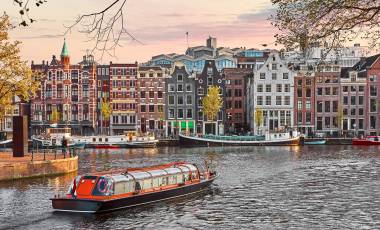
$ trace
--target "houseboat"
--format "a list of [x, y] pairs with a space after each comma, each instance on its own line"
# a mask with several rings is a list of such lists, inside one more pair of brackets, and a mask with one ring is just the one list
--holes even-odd
[[72, 142], [76, 144], [85, 144], [85, 148], [155, 148], [158, 141], [154, 136], [144, 135], [138, 135], [134, 132], [128, 132], [123, 135], [114, 135], [106, 136], [102, 135], [98, 136], [72, 136]]
[[360, 139], [353, 139], [352, 144], [355, 145], [380, 145], [380, 136], [367, 136], [366, 138]]
[[169, 164], [140, 168], [130, 168], [122, 170], [90, 174], [76, 177], [73, 181], [67, 194], [62, 197], [56, 196], [51, 199], [53, 208], [57, 211], [92, 213], [96, 213], [117, 210], [151, 203], [183, 196], [202, 191], [206, 188], [213, 182], [218, 174], [207, 167], [202, 173], [196, 165], [184, 162], [174, 162]]
[[182, 134], [179, 134], [179, 138], [180, 146], [264, 146], [287, 145], [300, 145], [300, 138], [296, 130], [295, 132], [289, 133], [269, 133], [264, 135], [248, 136], [230, 136], [210, 135], [194, 136], [190, 136]]
[[68, 147], [74, 147], [83, 148], [85, 144], [77, 143], [73, 143], [71, 140], [71, 129], [69, 128], [47, 128], [45, 133], [40, 135], [36, 135], [32, 136], [32, 138], [33, 146], [37, 146], [41, 148], [61, 148], [64, 139], [68, 140]]

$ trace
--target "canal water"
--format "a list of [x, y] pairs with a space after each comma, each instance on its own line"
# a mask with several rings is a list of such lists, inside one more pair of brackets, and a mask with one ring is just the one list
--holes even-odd
[[181, 229], [380, 229], [380, 147], [325, 146], [293, 147], [235, 147], [213, 148], [171, 148], [120, 150], [84, 150], [80, 154], [79, 173], [107, 170], [113, 168], [131, 167], [177, 161], [185, 161], [202, 163], [204, 159], [212, 160], [220, 176], [214, 183], [209, 190], [193, 196], [110, 213], [94, 215], [63, 214], [53, 212], [49, 198], [58, 193], [64, 193], [75, 174], [63, 176], [0, 183], [0, 229]]

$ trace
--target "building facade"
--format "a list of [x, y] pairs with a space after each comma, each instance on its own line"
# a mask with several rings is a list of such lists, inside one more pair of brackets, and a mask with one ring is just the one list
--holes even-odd
[[165, 80], [166, 82], [165, 87], [166, 97], [165, 120], [165, 133], [167, 137], [175, 137], [180, 133], [184, 133], [195, 134], [195, 91], [196, 89], [195, 84], [195, 80], [194, 76], [189, 74], [186, 68], [186, 66], [181, 63], [177, 63], [171, 70], [169, 76]]
[[103, 114], [102, 113], [102, 107], [103, 103], [110, 103], [110, 76], [109, 65], [97, 65], [97, 115], [98, 119], [97, 124], [97, 133], [102, 134], [104, 134], [108, 133], [110, 122], [108, 117], [108, 119], [104, 118]]
[[296, 67], [296, 73], [294, 77], [294, 88], [295, 86], [294, 95], [294, 124], [297, 129], [299, 133], [303, 134], [307, 137], [311, 137], [314, 136], [315, 128], [315, 80], [315, 75], [314, 68], [306, 65], [301, 65]]
[[[263, 134], [263, 132], [272, 132], [283, 131], [293, 127], [294, 115], [294, 73], [288, 68], [286, 63], [282, 60], [277, 52], [273, 52], [269, 54], [263, 66], [259, 70], [254, 70], [253, 75], [249, 80], [247, 86], [248, 90], [247, 111], [247, 117], [251, 128], [255, 134]], [[263, 123], [261, 124], [255, 120], [259, 120], [255, 115], [257, 110], [262, 110]]]
[[250, 74], [252, 76], [252, 70], [248, 69], [226, 68], [222, 70], [222, 75], [226, 82], [225, 85], [226, 91], [225, 96], [226, 122], [225, 131], [229, 133], [239, 134], [247, 130], [246, 113], [246, 92], [247, 80]]
[[202, 73], [196, 75], [195, 83], [196, 91], [196, 96], [195, 100], [196, 108], [197, 113], [195, 115], [197, 123], [196, 128], [197, 133], [208, 134], [224, 134], [225, 130], [224, 123], [225, 125], [225, 101], [223, 104], [217, 116], [216, 121], [210, 121], [205, 117], [203, 109], [202, 100], [207, 94], [208, 87], [212, 86], [216, 86], [220, 88], [220, 95], [224, 101], [225, 97], [225, 80], [223, 75], [219, 72], [217, 68], [214, 60], [207, 60], [203, 69]]
[[137, 74], [137, 63], [131, 64], [120, 64], [110, 63], [110, 100], [112, 107], [112, 114], [110, 120], [110, 124], [111, 134], [115, 135], [122, 134], [126, 131], [137, 131], [137, 94], [136, 90]]
[[315, 131], [317, 135], [324, 136], [339, 136], [340, 123], [341, 118], [339, 117], [340, 101], [340, 70], [341, 70], [339, 65], [330, 65], [326, 64], [317, 66], [317, 70], [315, 74], [315, 100], [316, 112]]
[[[96, 64], [93, 60], [93, 57], [82, 61], [82, 63], [75, 65], [71, 65], [67, 45], [65, 40], [59, 61], [54, 55], [50, 63], [42, 63], [42, 65], [35, 65], [32, 62], [32, 70], [44, 73], [41, 82], [41, 87], [35, 96], [31, 101], [31, 126], [33, 134], [43, 133], [47, 127], [53, 123], [57, 123], [58, 127], [70, 127], [73, 134], [85, 135], [89, 135], [95, 132], [97, 116], [96, 109]], [[57, 111], [58, 117], [57, 121], [53, 121], [53, 111]]]
[[164, 108], [166, 104], [165, 80], [167, 72], [166, 69], [156, 66], [152, 67], [139, 67], [137, 73], [137, 82], [136, 86], [137, 92], [137, 128], [140, 132], [145, 133], [151, 133], [160, 138], [164, 137], [165, 133], [164, 127], [165, 119], [165, 112]]

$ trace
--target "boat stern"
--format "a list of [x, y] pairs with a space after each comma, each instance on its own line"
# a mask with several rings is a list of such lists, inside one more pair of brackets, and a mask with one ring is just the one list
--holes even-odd
[[101, 201], [89, 200], [80, 199], [68, 198], [51, 198], [52, 204], [54, 211], [65, 212], [69, 212], [90, 213], [96, 213], [101, 207], [103, 202]]

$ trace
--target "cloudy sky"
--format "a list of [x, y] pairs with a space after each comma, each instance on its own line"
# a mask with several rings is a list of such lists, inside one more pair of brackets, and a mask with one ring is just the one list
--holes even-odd
[[[136, 61], [143, 62], [149, 60], [151, 56], [163, 53], [182, 53], [187, 49], [186, 32], [189, 32], [189, 46], [204, 45], [208, 35], [218, 38], [218, 46], [237, 47], [263, 48], [260, 44], [269, 44], [269, 47], [273, 47], [275, 30], [267, 20], [273, 9], [269, 0], [145, 0], [128, 0], [125, 9], [125, 16], [128, 31], [144, 44], [130, 41], [125, 37], [121, 43], [122, 47], [116, 49], [116, 57], [105, 56], [102, 62], [112, 61], [117, 62], [132, 62]], [[98, 11], [109, 5], [112, 0], [49, 0], [41, 7], [35, 7], [30, 10], [32, 17], [38, 21], [29, 28], [15, 28], [11, 34], [12, 38], [22, 41], [22, 55], [25, 60], [33, 60], [38, 63], [44, 60], [50, 60], [53, 54], [59, 55], [63, 41], [63, 34], [66, 30], [65, 26], [70, 25], [78, 15]], [[66, 36], [72, 62], [78, 62], [86, 51], [94, 46], [93, 42], [88, 42], [85, 36], [74, 30]], [[0, 7], [6, 11], [15, 23], [19, 23], [18, 7], [10, 0], [0, 2]]]

